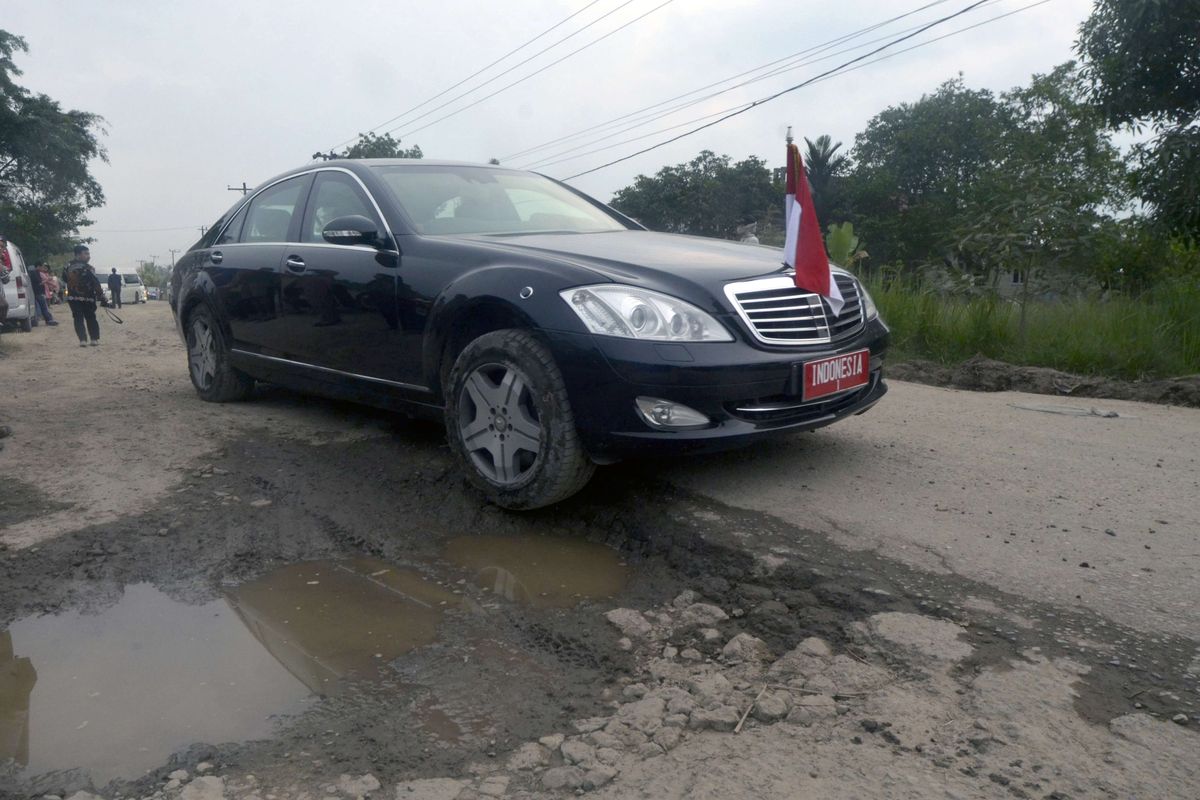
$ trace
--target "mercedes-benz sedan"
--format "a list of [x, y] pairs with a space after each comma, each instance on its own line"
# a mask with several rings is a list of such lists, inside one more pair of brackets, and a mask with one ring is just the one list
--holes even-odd
[[172, 276], [171, 304], [184, 341], [192, 381], [201, 398], [217, 402], [245, 398], [256, 380], [443, 419], [450, 444], [469, 479], [499, 506], [522, 510], [552, 504], [580, 490], [598, 465], [632, 456], [691, 453], [735, 447], [769, 436], [817, 428], [871, 408], [886, 392], [881, 370], [889, 335], [865, 289], [848, 271], [834, 270], [846, 306], [836, 316], [821, 297], [796, 288], [777, 248], [655, 232], [564, 184], [540, 175], [493, 166], [417, 160], [342, 160], [304, 166], [270, 179], [238, 202], [179, 260]]

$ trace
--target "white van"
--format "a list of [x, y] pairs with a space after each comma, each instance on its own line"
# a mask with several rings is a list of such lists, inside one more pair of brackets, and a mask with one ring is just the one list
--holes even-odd
[[[122, 282], [120, 296], [121, 304], [135, 304], [147, 302], [147, 288], [136, 273], [123, 273], [117, 272]], [[96, 274], [108, 302], [114, 302], [108, 281], [112, 275], [111, 271], [103, 272], [97, 269]]]
[[10, 241], [7, 244], [7, 250], [12, 269], [2, 287], [9, 306], [6, 320], [6, 324], [14, 326], [25, 332], [30, 332], [36, 312], [35, 301], [26, 265], [20, 249]]

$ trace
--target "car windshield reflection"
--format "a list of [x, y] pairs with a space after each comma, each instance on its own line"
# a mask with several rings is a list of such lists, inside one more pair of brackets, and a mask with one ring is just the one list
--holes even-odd
[[418, 233], [429, 235], [459, 235], [466, 234], [511, 235], [539, 233], [587, 233], [624, 230], [628, 227], [618, 219], [562, 186], [540, 175], [479, 167], [432, 165], [410, 166], [381, 165], [374, 168], [412, 222]]

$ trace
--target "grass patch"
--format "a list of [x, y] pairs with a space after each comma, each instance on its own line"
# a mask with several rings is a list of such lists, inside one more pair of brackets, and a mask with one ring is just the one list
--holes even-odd
[[867, 283], [884, 319], [893, 330], [893, 357], [899, 360], [922, 358], [946, 364], [955, 364], [978, 354], [1013, 364], [1049, 367], [1073, 373], [1128, 379], [1173, 377], [1200, 373], [1200, 284], [1181, 281], [1159, 287], [1139, 297], [1079, 298], [1053, 302], [1030, 302], [1024, 337], [1019, 332], [1019, 304], [993, 296], [965, 298], [947, 296], [894, 283], [886, 288], [877, 282]]

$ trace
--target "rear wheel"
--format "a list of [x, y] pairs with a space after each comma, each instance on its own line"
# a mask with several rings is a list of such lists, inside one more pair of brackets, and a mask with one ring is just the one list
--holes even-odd
[[500, 330], [482, 336], [469, 343], [456, 360], [447, 381], [445, 418], [448, 439], [470, 481], [500, 507], [518, 510], [540, 508], [566, 499], [584, 486], [595, 470], [580, 443], [562, 376], [549, 351], [528, 332], [521, 330]]
[[190, 376], [198, 395], [204, 400], [211, 402], [225, 402], [243, 399], [249, 395], [254, 385], [253, 379], [232, 367], [229, 357], [229, 348], [224, 335], [212, 312], [205, 306], [200, 306], [188, 317], [187, 330], [187, 357]]
[[19, 329], [23, 332], [27, 333], [31, 332], [32, 328], [32, 318], [27, 318], [19, 322]]

